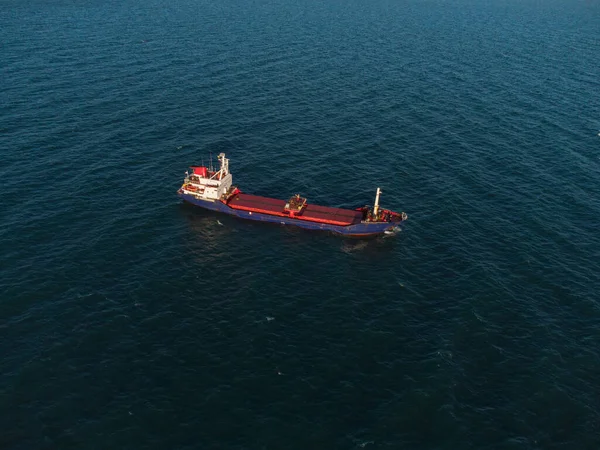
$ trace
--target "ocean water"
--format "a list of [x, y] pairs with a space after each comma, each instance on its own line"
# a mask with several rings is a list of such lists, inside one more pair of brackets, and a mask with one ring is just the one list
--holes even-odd
[[[3, 0], [0, 9], [0, 449], [599, 449], [600, 445], [600, 2], [593, 0], [267, 0], [29, 1]], [[226, 152], [236, 184], [247, 192], [284, 198], [299, 192], [314, 203], [351, 208], [373, 202], [376, 187], [383, 189], [382, 206], [408, 213], [409, 219], [397, 235], [362, 240], [244, 221], [183, 205], [175, 195], [187, 167]]]

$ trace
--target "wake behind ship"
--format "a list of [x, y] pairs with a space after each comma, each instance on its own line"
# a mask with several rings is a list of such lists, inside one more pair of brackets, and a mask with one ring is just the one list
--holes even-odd
[[217, 170], [203, 166], [191, 166], [191, 173], [187, 172], [183, 184], [177, 194], [186, 202], [200, 207], [251, 220], [291, 225], [308, 229], [328, 231], [344, 235], [361, 237], [392, 232], [407, 218], [407, 214], [380, 208], [379, 201], [381, 191], [378, 187], [374, 207], [365, 206], [354, 209], [345, 209], [308, 204], [306, 199], [297, 194], [288, 200], [282, 200], [243, 193], [239, 188], [233, 185], [232, 175], [229, 171], [229, 161], [222, 152], [218, 157], [221, 169]]

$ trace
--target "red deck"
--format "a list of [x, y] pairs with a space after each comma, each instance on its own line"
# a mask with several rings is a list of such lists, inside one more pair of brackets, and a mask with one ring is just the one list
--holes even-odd
[[278, 215], [283, 215], [283, 212], [286, 201], [282, 200], [240, 193], [229, 200], [228, 205], [229, 206], [234, 209]]
[[313, 205], [308, 205], [300, 218], [304, 218], [306, 220], [328, 223], [332, 223], [340, 225], [349, 225], [361, 222], [363, 212], [359, 211]]
[[[307, 205], [302, 214], [294, 217], [294, 219], [345, 226], [360, 223], [363, 213], [359, 211], [313, 205]], [[233, 209], [249, 211], [285, 217], [289, 217], [289, 214], [284, 213], [284, 208], [287, 201], [271, 198], [239, 193], [229, 200], [228, 205]]]

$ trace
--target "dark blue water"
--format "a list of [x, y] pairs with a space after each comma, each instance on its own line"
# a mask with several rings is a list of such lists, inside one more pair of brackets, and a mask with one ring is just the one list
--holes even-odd
[[[600, 438], [600, 4], [593, 0], [504, 1], [446, 0], [266, 0], [30, 1], [0, 2], [0, 449], [599, 449]], [[230, 157], [235, 181], [244, 191], [283, 198], [299, 192], [314, 203], [348, 208], [373, 202], [376, 186], [383, 189], [382, 205], [409, 213], [409, 221], [398, 235], [363, 241], [234, 219], [182, 205], [176, 195], [186, 167], [221, 152]]]

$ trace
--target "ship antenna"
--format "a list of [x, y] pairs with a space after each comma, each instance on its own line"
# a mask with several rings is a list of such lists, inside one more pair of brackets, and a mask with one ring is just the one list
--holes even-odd
[[213, 162], [212, 157], [212, 152], [208, 153], [210, 154], [210, 166], [209, 170], [212, 172], [214, 172]]

